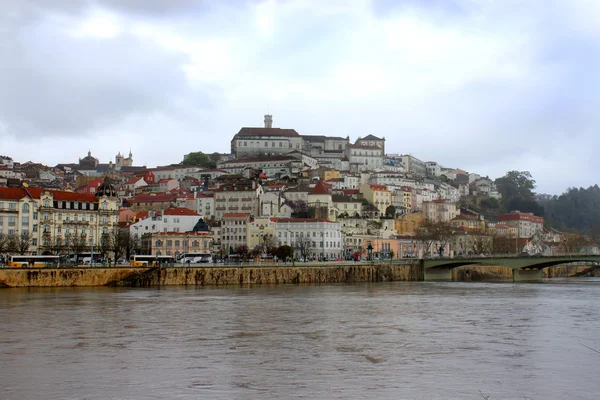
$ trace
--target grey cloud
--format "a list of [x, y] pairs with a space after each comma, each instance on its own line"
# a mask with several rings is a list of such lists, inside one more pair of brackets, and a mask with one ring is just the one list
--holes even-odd
[[188, 88], [182, 66], [188, 60], [180, 54], [171, 53], [157, 46], [125, 34], [110, 40], [76, 39], [60, 34], [58, 29], [42, 20], [35, 22], [35, 30], [20, 18], [5, 17], [4, 22], [5, 33], [0, 40], [0, 88], [0, 120], [9, 132], [21, 139], [44, 135], [79, 135], [117, 125], [128, 116], [158, 112], [175, 112], [179, 98], [186, 97], [200, 107], [209, 107], [209, 94], [201, 90], [192, 90]]

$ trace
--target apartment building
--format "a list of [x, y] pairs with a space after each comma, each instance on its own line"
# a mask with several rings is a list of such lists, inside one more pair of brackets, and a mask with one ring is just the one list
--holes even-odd
[[544, 224], [544, 219], [545, 218], [533, 215], [533, 213], [523, 213], [519, 211], [513, 211], [506, 214], [502, 214], [500, 217], [501, 222], [503, 223], [517, 228], [517, 234], [519, 238], [530, 238], [539, 232], [543, 232]]
[[87, 250], [93, 246], [99, 246], [101, 235], [108, 233], [118, 225], [118, 198], [111, 196], [105, 196], [102, 186], [96, 196], [71, 192], [48, 190], [37, 188], [0, 188], [0, 233], [11, 235], [26, 235], [29, 239], [29, 246], [27, 253], [34, 255], [46, 252], [54, 253], [68, 251], [72, 240], [77, 240], [77, 246]]

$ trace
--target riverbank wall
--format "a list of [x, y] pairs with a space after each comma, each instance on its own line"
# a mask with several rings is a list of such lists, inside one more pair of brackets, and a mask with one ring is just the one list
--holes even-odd
[[[423, 281], [423, 273], [416, 262], [404, 264], [346, 264], [324, 265], [296, 265], [244, 266], [144, 268], [122, 267], [92, 268], [88, 267], [57, 269], [0, 269], [0, 288], [21, 287], [65, 287], [98, 286], [150, 287], [170, 285], [191, 285], [195, 286], [265, 284], [336, 283], [408, 281]], [[507, 267], [470, 265], [452, 269], [452, 281], [513, 282], [512, 269]], [[600, 269], [585, 265], [562, 265], [544, 269], [544, 278], [591, 276], [600, 276]]]
[[101, 268], [39, 269], [38, 270], [4, 269], [0, 270], [0, 287], [59, 287], [104, 286], [149, 287], [168, 285], [192, 285], [196, 286], [215, 285], [278, 284], [323, 283], [381, 282], [394, 281], [417, 281], [422, 279], [418, 263], [412, 264], [345, 264], [310, 266], [287, 265], [271, 266], [215, 267], [124, 268], [117, 267]]

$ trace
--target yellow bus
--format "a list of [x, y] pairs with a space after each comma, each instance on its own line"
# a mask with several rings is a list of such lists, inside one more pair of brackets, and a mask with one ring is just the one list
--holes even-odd
[[130, 258], [130, 265], [134, 267], [157, 266], [167, 266], [175, 264], [175, 258], [172, 256], [145, 255], [144, 255], [132, 255]]
[[58, 267], [63, 261], [62, 256], [52, 255], [33, 256], [31, 255], [14, 255], [9, 257], [8, 268], [37, 268], [54, 267]]

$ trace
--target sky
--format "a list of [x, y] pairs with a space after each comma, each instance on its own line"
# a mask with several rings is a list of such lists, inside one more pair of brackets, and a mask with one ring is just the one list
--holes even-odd
[[361, 137], [371, 134], [385, 137], [387, 153], [410, 154], [418, 158], [496, 178], [511, 170], [530, 171], [537, 182], [537, 193], [560, 194], [569, 187], [585, 187], [599, 183], [600, 115], [600, 2], [596, 0], [273, 0], [258, 1], [230, 0], [0, 0], [0, 153], [20, 162], [31, 161], [52, 165], [75, 162], [89, 151], [105, 164], [118, 153], [133, 153], [134, 165], [157, 166], [180, 162], [188, 151], [230, 152], [230, 139], [244, 126], [263, 126], [263, 114], [273, 114], [273, 127], [292, 128], [302, 134]]

